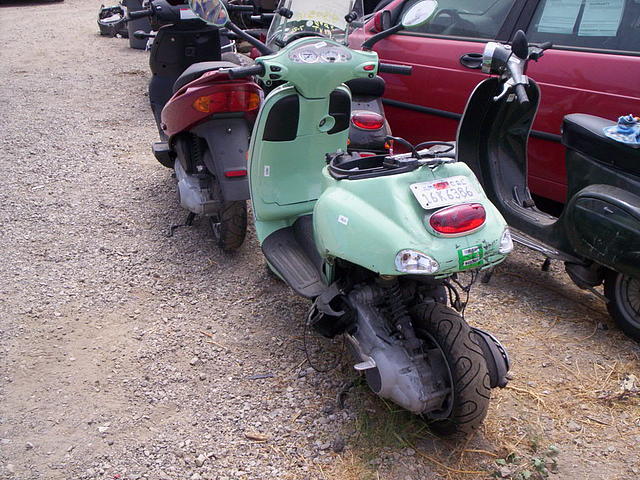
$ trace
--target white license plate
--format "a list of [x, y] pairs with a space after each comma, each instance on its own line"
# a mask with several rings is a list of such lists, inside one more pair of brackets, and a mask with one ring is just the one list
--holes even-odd
[[411, 190], [421, 206], [425, 209], [432, 209], [460, 203], [465, 203], [471, 201], [480, 199], [480, 195], [470, 183], [467, 177], [463, 176], [454, 176], [433, 181], [417, 183], [410, 185]]

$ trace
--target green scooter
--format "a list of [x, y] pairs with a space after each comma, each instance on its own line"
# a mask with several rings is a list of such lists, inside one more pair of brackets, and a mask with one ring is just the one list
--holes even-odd
[[[344, 333], [356, 357], [355, 369], [363, 372], [373, 392], [429, 420], [435, 430], [443, 434], [466, 433], [478, 427], [486, 415], [492, 387], [506, 385], [509, 362], [505, 349], [491, 334], [469, 326], [458, 312], [446, 305], [455, 273], [487, 269], [501, 262], [513, 247], [507, 224], [487, 198], [470, 169], [447, 153], [451, 145], [421, 144], [415, 147], [397, 138], [395, 143], [405, 143], [411, 153], [365, 157], [346, 153], [352, 95], [343, 82], [357, 78], [374, 78], [377, 72], [410, 73], [410, 67], [380, 64], [376, 52], [352, 50], [345, 46], [350, 27], [357, 23], [362, 1], [332, 2], [318, 11], [317, 0], [284, 0], [277, 10], [268, 37], [279, 36], [281, 50], [257, 58], [255, 66], [229, 69], [231, 77], [258, 75], [264, 83], [285, 80], [264, 100], [253, 130], [249, 152], [249, 180], [257, 237], [270, 268], [300, 295], [313, 301], [307, 322], [329, 338]], [[227, 21], [223, 4], [217, 0], [190, 0], [191, 8], [202, 18], [218, 25]], [[406, 25], [427, 22], [438, 4], [432, 0], [417, 2], [402, 19]]]

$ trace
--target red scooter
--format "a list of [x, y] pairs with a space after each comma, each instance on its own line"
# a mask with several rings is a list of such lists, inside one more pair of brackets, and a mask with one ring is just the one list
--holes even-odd
[[234, 45], [217, 26], [204, 23], [181, 1], [153, 0], [145, 10], [128, 13], [131, 19], [149, 15], [152, 26], [159, 31], [154, 39], [150, 59], [152, 76], [149, 86], [149, 98], [159, 132], [161, 141], [153, 144], [153, 153], [161, 164], [175, 170], [180, 204], [190, 212], [184, 225], [190, 225], [198, 214], [208, 218], [217, 244], [224, 250], [234, 250], [241, 246], [245, 238], [247, 223], [247, 210], [246, 201], [249, 197], [246, 158], [252, 126], [264, 96], [262, 89], [250, 78], [230, 79], [225, 69], [251, 64], [251, 60], [234, 52]]

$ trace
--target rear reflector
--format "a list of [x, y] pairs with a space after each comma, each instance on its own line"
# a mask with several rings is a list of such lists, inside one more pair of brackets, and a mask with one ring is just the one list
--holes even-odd
[[225, 177], [231, 178], [236, 177], [243, 177], [247, 175], [247, 170], [245, 169], [240, 169], [238, 170], [233, 170], [225, 171], [224, 173]]
[[365, 130], [377, 130], [383, 127], [384, 123], [384, 117], [376, 112], [360, 110], [352, 112], [351, 120], [352, 124], [358, 128]]
[[486, 217], [486, 212], [482, 204], [472, 203], [452, 206], [439, 210], [430, 217], [429, 223], [434, 230], [445, 235], [457, 235], [470, 232], [480, 227], [485, 223]]

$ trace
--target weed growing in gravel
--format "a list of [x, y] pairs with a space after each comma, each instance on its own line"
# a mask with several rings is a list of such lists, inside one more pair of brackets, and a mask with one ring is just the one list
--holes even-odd
[[550, 473], [557, 473], [557, 456], [560, 450], [554, 445], [549, 446], [545, 451], [540, 451], [539, 446], [539, 440], [537, 437], [532, 439], [530, 443], [532, 454], [529, 458], [517, 455], [512, 453], [505, 457], [495, 460], [497, 467], [492, 476], [496, 478], [514, 480], [543, 480], [548, 478]]

